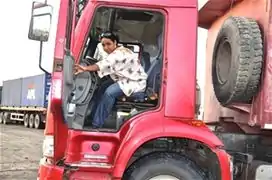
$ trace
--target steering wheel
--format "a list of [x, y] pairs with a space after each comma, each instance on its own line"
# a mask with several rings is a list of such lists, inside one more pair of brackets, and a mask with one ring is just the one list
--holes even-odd
[[98, 62], [98, 60], [92, 57], [88, 56], [86, 58], [86, 62], [87, 60], [90, 64], [94, 64]]
[[[83, 105], [87, 103], [89, 103], [89, 99], [91, 99], [93, 94], [93, 93], [97, 87], [97, 83], [99, 79], [99, 78], [96, 72], [83, 72], [75, 76], [75, 87], [73, 91], [74, 97], [73, 97], [71, 102], [76, 104], [79, 105]], [[88, 63], [90, 62], [85, 62], [87, 61], [80, 63], [80, 65], [85, 66], [91, 65]]]

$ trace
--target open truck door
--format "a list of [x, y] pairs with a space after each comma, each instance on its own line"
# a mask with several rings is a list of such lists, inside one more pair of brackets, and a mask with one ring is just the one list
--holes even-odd
[[[67, 102], [72, 92], [73, 87], [73, 75], [74, 59], [71, 53], [71, 42], [73, 34], [72, 30], [74, 26], [73, 15], [73, 0], [61, 0], [59, 7], [59, 12], [56, 12], [58, 18], [57, 22], [56, 39], [54, 46], [54, 61], [52, 73], [52, 82], [50, 102], [47, 114], [44, 145], [43, 156], [48, 159], [55, 160], [51, 162], [58, 163], [64, 155], [68, 130], [65, 121], [68, 112], [67, 109]], [[28, 38], [32, 40], [39, 41], [44, 44], [48, 42], [51, 25], [53, 8], [46, 0], [45, 3], [37, 2], [33, 2]], [[40, 62], [39, 64], [42, 70], [42, 61], [47, 61], [49, 60], [40, 58]]]

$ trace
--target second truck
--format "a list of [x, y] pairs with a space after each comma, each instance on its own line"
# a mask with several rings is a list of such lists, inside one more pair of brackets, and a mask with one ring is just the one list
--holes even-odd
[[15, 123], [23, 123], [25, 127], [40, 129], [45, 127], [46, 114], [47, 110], [49, 91], [50, 91], [51, 75], [46, 73], [44, 74], [16, 79], [4, 81], [1, 90], [2, 90], [1, 94], [0, 117], [0, 123], [6, 124]]

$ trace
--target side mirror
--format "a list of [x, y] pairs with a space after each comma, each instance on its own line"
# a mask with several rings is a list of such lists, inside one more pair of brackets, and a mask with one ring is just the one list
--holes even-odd
[[53, 7], [47, 4], [38, 2], [33, 2], [32, 6], [32, 10], [30, 23], [28, 37], [29, 39], [39, 41], [45, 42], [48, 41], [49, 37], [49, 34], [51, 26], [51, 22]]

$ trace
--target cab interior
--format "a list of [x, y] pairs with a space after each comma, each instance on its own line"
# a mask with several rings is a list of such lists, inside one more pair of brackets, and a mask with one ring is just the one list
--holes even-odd
[[[97, 60], [93, 58], [99, 42], [99, 35], [105, 31], [111, 31], [119, 36], [119, 44], [132, 50], [139, 59], [144, 69], [148, 76], [147, 83], [147, 87], [145, 92], [135, 93], [128, 97], [123, 96], [118, 98], [112, 111], [105, 123], [103, 129], [114, 130], [118, 130], [123, 123], [132, 116], [145, 111], [156, 108], [159, 104], [162, 66], [162, 43], [164, 22], [163, 15], [159, 12], [155, 12], [122, 8], [103, 7], [99, 7], [96, 11], [85, 45], [84, 50], [82, 54], [80, 63], [84, 65], [96, 64]], [[111, 77], [98, 78], [97, 73], [84, 72], [76, 76], [75, 81], [75, 86], [74, 95], [72, 99], [72, 103], [75, 104], [74, 117], [74, 128], [91, 129], [92, 120], [91, 116], [92, 112], [92, 107], [94, 103], [93, 99], [100, 84], [106, 79]]]
[[[163, 57], [164, 27], [164, 15], [158, 11], [150, 11], [129, 9], [125, 8], [99, 7], [96, 11], [85, 45], [84, 50], [82, 53], [80, 63], [84, 65], [96, 64], [97, 60], [93, 58], [99, 42], [99, 35], [105, 31], [111, 31], [118, 35], [119, 39], [119, 44], [131, 49], [139, 59], [144, 69], [148, 76], [146, 92], [136, 93], [129, 97], [125, 97], [125, 96], [118, 98], [110, 115], [105, 122], [103, 128], [99, 131], [116, 131], [130, 118], [142, 112], [155, 109], [159, 106], [161, 85]], [[84, 72], [78, 75], [75, 80], [75, 89], [71, 104], [75, 104], [75, 107], [73, 111], [73, 128], [91, 130], [92, 119], [91, 117], [93, 104], [95, 103], [92, 98], [95, 94], [101, 82], [110, 77], [99, 78], [97, 73]]]

